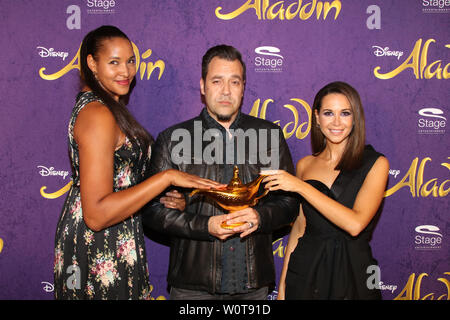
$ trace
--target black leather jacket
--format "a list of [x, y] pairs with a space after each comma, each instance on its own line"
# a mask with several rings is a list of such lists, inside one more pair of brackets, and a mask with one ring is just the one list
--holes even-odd
[[[211, 236], [208, 232], [208, 217], [225, 213], [223, 209], [202, 197], [197, 197], [192, 198], [186, 197], [187, 202], [185, 211], [167, 209], [156, 199], [144, 209], [144, 215], [143, 220], [145, 227], [170, 236], [171, 244], [168, 278], [169, 285], [179, 288], [207, 291], [213, 294], [220, 289], [221, 281], [221, 241]], [[294, 221], [299, 211], [299, 197], [295, 194], [284, 192], [271, 192], [254, 207], [260, 216], [260, 228], [245, 239], [246, 245], [248, 280], [248, 288], [258, 288], [275, 285], [275, 272], [272, 247], [272, 231], [287, 225]], [[194, 136], [194, 121], [202, 121], [202, 134], [209, 128], [208, 123], [211, 119], [204, 108], [202, 113], [197, 117], [169, 128], [160, 133], [152, 150], [151, 165], [151, 174], [172, 168], [220, 182], [223, 172], [223, 164], [217, 163], [207, 165], [203, 163], [195, 164], [200, 159], [195, 159], [194, 143], [192, 146], [190, 163], [175, 164], [171, 156], [173, 148], [181, 141], [171, 141], [172, 133], [178, 129], [190, 133], [192, 140], [200, 138]], [[259, 134], [258, 129], [274, 129], [278, 131], [277, 137], [279, 145], [279, 168], [295, 174], [289, 149], [279, 126], [267, 121], [240, 113], [231, 127], [240, 128], [244, 130], [252, 128]], [[260, 169], [268, 166], [259, 161], [255, 164], [249, 164], [249, 148], [248, 143], [245, 149], [245, 164], [238, 164], [240, 177], [243, 183], [247, 183], [258, 177]], [[204, 141], [202, 151], [208, 145], [211, 141]], [[268, 149], [272, 145], [268, 142]], [[189, 190], [183, 190], [188, 194]]]

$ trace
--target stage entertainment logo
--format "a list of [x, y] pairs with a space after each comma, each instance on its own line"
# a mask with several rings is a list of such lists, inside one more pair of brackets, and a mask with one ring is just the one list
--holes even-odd
[[450, 13], [450, 0], [420, 0], [422, 4], [422, 12], [425, 13]]
[[87, 13], [90, 14], [114, 14], [115, 12], [116, 0], [87, 0]]
[[438, 231], [440, 231], [439, 227], [432, 225], [419, 225], [415, 229], [416, 234], [414, 238], [415, 250], [436, 250], [441, 249], [443, 235]]
[[284, 58], [280, 53], [281, 51], [279, 48], [271, 46], [262, 46], [255, 49], [255, 53], [258, 55], [254, 58], [255, 72], [275, 72], [277, 73], [282, 72], [283, 68]]
[[418, 111], [418, 114], [421, 116], [418, 121], [418, 134], [444, 134], [446, 125], [446, 118], [443, 111], [438, 108], [423, 108]]

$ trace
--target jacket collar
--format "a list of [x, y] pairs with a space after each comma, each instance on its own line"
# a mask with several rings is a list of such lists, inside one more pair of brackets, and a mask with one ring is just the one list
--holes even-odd
[[[205, 122], [206, 127], [211, 128], [215, 128], [224, 131], [226, 130], [222, 125], [210, 116], [206, 108], [205, 106], [201, 111], [200, 115], [201, 119]], [[239, 109], [236, 117], [232, 124], [230, 125], [230, 129], [235, 129], [239, 128], [241, 120], [241, 110]]]

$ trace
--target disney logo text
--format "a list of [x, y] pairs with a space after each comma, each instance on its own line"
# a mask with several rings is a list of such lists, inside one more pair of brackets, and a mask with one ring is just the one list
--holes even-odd
[[54, 290], [54, 285], [52, 283], [44, 281], [42, 281], [41, 284], [45, 285], [43, 286], [43, 290], [46, 292], [53, 292]]
[[378, 57], [389, 56], [395, 56], [399, 61], [400, 57], [404, 54], [402, 51], [390, 51], [388, 46], [384, 48], [377, 46], [372, 46], [372, 48], [375, 48], [374, 55]]
[[52, 48], [48, 49], [44, 47], [39, 46], [36, 48], [41, 50], [37, 53], [42, 57], [44, 58], [51, 57], [62, 57], [63, 61], [68, 57], [68, 52], [54, 51], [54, 48]]
[[68, 171], [60, 170], [55, 170], [55, 168], [53, 167], [48, 168], [44, 166], [40, 166], [40, 165], [36, 167], [39, 168], [40, 168], [39, 174], [44, 177], [51, 176], [62, 176], [64, 180], [65, 179], [69, 173]]

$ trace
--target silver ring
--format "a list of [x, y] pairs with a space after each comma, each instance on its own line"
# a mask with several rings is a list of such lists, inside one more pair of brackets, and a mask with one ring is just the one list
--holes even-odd
[[249, 228], [249, 229], [253, 227], [255, 225], [251, 222], [248, 222]]

